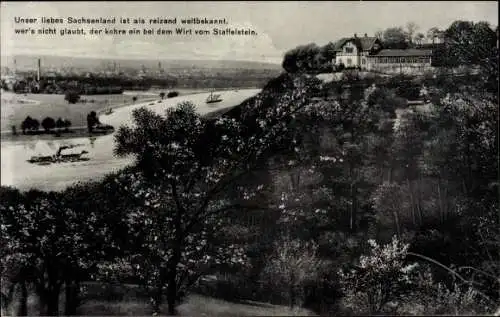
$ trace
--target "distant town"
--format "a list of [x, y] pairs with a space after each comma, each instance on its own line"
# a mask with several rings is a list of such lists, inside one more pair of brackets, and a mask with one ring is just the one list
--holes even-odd
[[[1, 70], [1, 88], [8, 91], [23, 93], [63, 94], [69, 90], [75, 91], [82, 95], [105, 94], [119, 94], [126, 90], [138, 90], [180, 88], [222, 88], [230, 86], [243, 88], [248, 87], [260, 87], [273, 77], [281, 72], [279, 65], [269, 64], [255, 68], [249, 63], [242, 62], [242, 65], [232, 62], [236, 66], [208, 68], [192, 65], [185, 61], [182, 65], [172, 67], [173, 61], [166, 67], [159, 60], [155, 66], [139, 62], [127, 61], [125, 66], [116, 61], [108, 60], [95, 62], [91, 65], [77, 65], [78, 63], [54, 66], [54, 57], [33, 57], [27, 58], [23, 56], [22, 67], [15, 56], [11, 66], [4, 66]], [[51, 59], [50, 63], [45, 64], [47, 59]]]

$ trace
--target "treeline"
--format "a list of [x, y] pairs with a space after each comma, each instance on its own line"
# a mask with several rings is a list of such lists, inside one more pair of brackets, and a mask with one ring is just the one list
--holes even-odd
[[[498, 246], [498, 87], [487, 81], [496, 76], [483, 70], [480, 79], [473, 81], [440, 78], [427, 86], [432, 102], [428, 111], [402, 109], [396, 79], [402, 83], [410, 78], [397, 78], [385, 88], [375, 80], [365, 88], [350, 78], [325, 85], [314, 77], [301, 74], [284, 74], [268, 82], [261, 93], [221, 116], [209, 119], [197, 115], [193, 104], [182, 103], [162, 116], [143, 108], [134, 111], [134, 127], [122, 127], [116, 132], [114, 153], [118, 156], [134, 155], [136, 164], [99, 182], [80, 184], [54, 194], [34, 190], [24, 193], [2, 186], [0, 202], [2, 256], [0, 264], [5, 279], [2, 304], [14, 298], [8, 294], [35, 294], [40, 298], [40, 315], [58, 315], [60, 293], [65, 293], [65, 315], [84, 314], [78, 308], [88, 297], [79, 291], [89, 281], [103, 285], [137, 284], [150, 301], [152, 313], [176, 314], [176, 307], [194, 290], [234, 300], [259, 300], [296, 307], [309, 307], [321, 314], [487, 314], [500, 306], [497, 277], [500, 273]], [[205, 283], [201, 277], [210, 274], [226, 277], [224, 281]], [[27, 296], [18, 296], [20, 314], [28, 312]]]
[[63, 130], [68, 132], [72, 124], [70, 120], [66, 119], [59, 118], [56, 120], [51, 117], [45, 117], [41, 122], [36, 119], [34, 119], [29, 116], [28, 115], [21, 124], [21, 129], [23, 134], [37, 134], [41, 126], [44, 129], [45, 133], [52, 133], [55, 128], [59, 132]]

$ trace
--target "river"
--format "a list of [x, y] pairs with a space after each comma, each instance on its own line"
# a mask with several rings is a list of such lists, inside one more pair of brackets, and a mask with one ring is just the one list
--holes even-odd
[[[61, 140], [56, 139], [52, 140], [8, 141], [1, 144], [1, 186], [13, 186], [23, 190], [34, 188], [44, 190], [62, 190], [68, 186], [80, 181], [98, 180], [107, 174], [122, 169], [132, 162], [132, 158], [118, 158], [113, 155], [114, 141], [114, 134], [91, 139], [87, 137]], [[229, 91], [221, 91], [222, 102], [214, 104], [205, 104], [208, 93], [202, 93], [182, 96], [164, 100], [159, 103], [157, 101], [141, 103], [131, 106], [116, 109], [112, 114], [100, 116], [100, 122], [110, 124], [117, 128], [121, 125], [130, 125], [132, 121], [132, 111], [144, 106], [160, 114], [164, 114], [166, 109], [174, 106], [180, 102], [187, 101], [193, 102], [197, 107], [198, 112], [203, 115], [211, 112], [238, 105], [247, 99], [259, 93], [261, 89], [242, 89]], [[46, 165], [38, 165], [27, 162], [32, 156], [41, 155], [53, 155], [61, 145], [80, 145], [78, 149], [88, 151], [88, 161], [68, 163], [61, 163]]]

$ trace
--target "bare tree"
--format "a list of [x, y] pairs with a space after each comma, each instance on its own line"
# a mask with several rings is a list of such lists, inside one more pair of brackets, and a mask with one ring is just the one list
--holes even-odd
[[413, 43], [415, 34], [419, 27], [415, 22], [408, 22], [406, 25], [406, 30], [408, 37], [408, 41], [411, 43]]
[[435, 41], [435, 38], [438, 34], [441, 31], [436, 27], [431, 27], [427, 32], [427, 36], [428, 40], [432, 41], [433, 45]]
[[426, 36], [422, 33], [420, 32], [415, 36], [415, 40], [418, 45], [422, 45], [423, 44], [423, 40], [424, 40]]

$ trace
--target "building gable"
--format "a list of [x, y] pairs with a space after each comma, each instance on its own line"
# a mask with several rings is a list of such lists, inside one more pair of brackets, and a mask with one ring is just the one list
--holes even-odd
[[345, 42], [345, 43], [342, 47], [342, 52], [345, 54], [357, 54], [358, 52], [359, 47], [354, 40], [349, 40]]
[[373, 47], [378, 45], [380, 47], [381, 47], [381, 43], [379, 39], [375, 37], [369, 37], [365, 35], [364, 37], [358, 37], [356, 36], [347, 38], [343, 38], [338, 41], [335, 45], [335, 50], [338, 52], [342, 52], [345, 45], [350, 42], [354, 43], [358, 50], [363, 51], [369, 51], [375, 48]]

